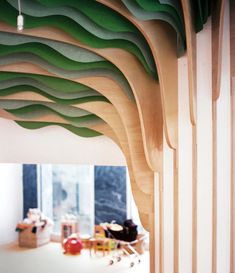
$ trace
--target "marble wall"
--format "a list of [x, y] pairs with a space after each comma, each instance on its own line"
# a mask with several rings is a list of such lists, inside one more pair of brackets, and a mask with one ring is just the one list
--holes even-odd
[[23, 206], [23, 211], [24, 219], [26, 216], [29, 208], [37, 208], [38, 206], [37, 187], [37, 165], [35, 164], [23, 164], [23, 201], [24, 199]]
[[109, 222], [114, 220], [118, 223], [122, 224], [124, 220], [125, 220], [127, 216], [126, 193], [126, 167], [99, 166], [95, 166], [95, 224], [98, 224], [102, 222]]

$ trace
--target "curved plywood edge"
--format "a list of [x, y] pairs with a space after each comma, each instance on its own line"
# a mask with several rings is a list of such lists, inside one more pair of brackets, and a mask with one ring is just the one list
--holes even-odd
[[156, 81], [146, 74], [143, 68], [135, 57], [129, 53], [122, 50], [108, 48], [110, 49], [100, 49], [99, 52], [108, 59], [112, 60], [112, 61], [123, 73], [126, 77], [132, 89], [135, 96], [136, 101], [140, 120], [142, 135], [143, 140], [144, 144], [145, 155], [150, 168], [153, 170], [161, 170], [161, 165], [157, 159], [157, 155], [162, 152], [162, 134], [163, 128], [162, 115], [162, 111], [160, 101], [160, 94], [159, 85]]
[[[91, 48], [80, 43], [64, 32], [58, 29], [50, 27], [45, 27], [41, 28], [36, 28], [32, 30], [25, 30], [23, 34], [37, 37], [41, 37], [71, 44], [87, 49], [106, 59], [115, 65], [124, 75], [132, 88], [137, 104], [140, 119], [146, 157], [148, 164], [153, 170], [158, 171], [162, 168], [161, 163], [155, 153], [162, 152], [162, 136], [161, 138], [163, 124], [162, 123], [162, 114], [161, 105], [156, 105], [156, 102], [160, 102], [160, 95], [159, 86], [157, 82], [147, 74], [140, 62], [131, 54], [121, 49], [113, 49], [109, 48], [105, 49], [99, 49]], [[4, 31], [16, 33], [16, 29], [3, 23], [0, 23], [0, 29]]]
[[3, 65], [4, 64], [0, 65], [0, 71], [5, 72], [10, 72], [27, 73], [32, 73], [45, 75], [49, 76], [53, 76], [55, 75], [47, 71], [47, 70], [40, 67], [38, 65], [26, 62], [20, 62], [18, 63], [11, 63]]
[[[115, 109], [112, 105], [105, 102], [88, 102], [90, 103], [79, 104], [78, 107], [96, 114], [104, 120], [112, 129], [114, 133], [118, 139], [118, 144], [122, 150], [126, 158], [129, 172], [130, 175], [131, 187], [133, 194], [134, 199], [137, 205], [140, 216], [141, 222], [143, 226], [146, 230], [149, 230], [149, 218], [145, 216], [150, 215], [153, 211], [153, 205], [151, 201], [151, 194], [147, 194], [142, 191], [143, 186], [145, 190], [149, 185], [153, 185], [153, 181], [150, 181], [150, 179], [153, 179], [153, 174], [150, 173], [149, 177], [147, 176], [144, 181], [148, 184], [143, 185], [143, 178], [141, 181], [140, 178], [139, 173], [141, 173], [141, 169], [137, 170], [134, 165], [131, 158], [130, 151], [128, 145], [128, 141], [121, 120], [118, 115], [117, 111]], [[151, 188], [151, 193], [153, 192]]]
[[[28, 118], [24, 117], [16, 116], [3, 109], [0, 109], [0, 117], [18, 122], [22, 121], [23, 122], [35, 123], [39, 123], [40, 125], [36, 124], [36, 126], [32, 127], [27, 127], [23, 126], [23, 127], [33, 129], [41, 128], [47, 126], [60, 126], [70, 131], [75, 134], [83, 137], [84, 136], [86, 137], [91, 136], [91, 137], [100, 135], [98, 128], [99, 129], [105, 127], [105, 123], [101, 124], [88, 126], [86, 128], [82, 128], [76, 127], [70, 125], [67, 120], [54, 114], [50, 114], [42, 116], [32, 118], [30, 117]], [[98, 133], [94, 134], [89, 132], [94, 131]], [[40, 123], [44, 123], [42, 127]], [[45, 123], [49, 123], [46, 126]], [[108, 130], [107, 133], [109, 132]]]
[[[159, 84], [155, 82], [155, 88], [152, 89], [152, 94], [148, 94], [149, 98], [153, 100], [150, 105], [146, 106], [142, 103], [141, 104], [142, 100], [141, 96], [139, 102], [137, 99], [137, 106], [140, 101], [138, 109], [140, 113], [141, 122], [142, 128], [142, 132], [144, 140], [145, 150], [147, 160], [150, 167], [153, 171], [161, 171], [162, 165], [161, 159], [162, 155], [162, 140], [163, 120], [164, 116], [162, 112], [161, 97]], [[97, 1], [107, 6], [120, 13], [124, 16], [136, 26], [143, 35], [148, 42], [153, 54], [155, 60], [155, 58], [152, 46], [154, 46], [149, 42], [149, 38], [143, 30], [143, 26], [141, 26], [141, 23], [134, 18], [120, 1], [115, 1], [99, 0]], [[141, 113], [140, 110], [144, 107], [151, 107], [149, 108], [152, 112], [154, 110], [150, 108], [158, 109], [158, 113], [152, 113], [159, 117], [157, 120], [158, 126], [154, 133], [151, 129], [152, 123], [153, 121], [156, 126], [156, 122], [151, 119], [148, 113]], [[150, 90], [146, 84], [146, 90]], [[148, 133], [148, 138], [145, 137]]]
[[[147, 177], [151, 176], [151, 173], [146, 161], [141, 134], [140, 123], [138, 117], [138, 113], [135, 104], [129, 100], [123, 92], [120, 86], [111, 79], [103, 77], [93, 77], [95, 76], [78, 79], [74, 79], [75, 82], [81, 83], [96, 90], [103, 95], [108, 98], [115, 107], [122, 120], [126, 131], [131, 154], [131, 160], [138, 177], [138, 181], [142, 181], [141, 184], [141, 189], [146, 193], [151, 193], [153, 185], [153, 179], [148, 180]], [[0, 66], [0, 71], [11, 71], [15, 72], [18, 71], [26, 73], [30, 72], [36, 74], [52, 76], [50, 72], [42, 71], [41, 68], [35, 65], [24, 63], [19, 63], [17, 67], [13, 64], [4, 66]], [[157, 160], [161, 161], [161, 157], [158, 153]]]
[[[138, 173], [141, 173], [141, 170], [136, 170], [133, 165], [127, 141], [127, 137], [125, 135], [125, 130], [122, 125], [118, 115], [116, 111], [113, 106], [107, 103], [97, 103], [93, 102], [91, 103], [85, 103], [78, 106], [81, 108], [89, 111], [95, 113], [105, 121], [106, 121], [113, 130], [119, 140], [120, 146], [126, 158], [130, 176], [131, 183], [131, 187], [133, 194], [134, 199], [138, 207], [140, 215], [145, 214], [149, 215], [149, 214], [153, 213], [153, 205], [151, 201], [152, 199], [151, 195], [153, 191], [149, 194], [144, 193], [141, 189], [143, 185], [139, 184], [144, 182], [139, 179]], [[143, 217], [142, 225], [148, 230], [149, 222]], [[151, 185], [154, 183], [148, 180], [153, 178], [153, 174], [149, 177], [145, 177], [145, 180]], [[146, 185], [144, 187], [146, 190]]]
[[117, 112], [114, 107], [110, 104], [105, 102], [89, 102], [87, 103], [79, 104], [78, 107], [82, 109], [86, 110], [92, 113], [96, 113], [100, 117], [113, 128], [114, 131], [123, 147], [125, 147], [126, 154], [128, 153], [131, 160], [133, 170], [135, 179], [138, 186], [141, 191], [147, 194], [151, 194], [153, 191], [153, 181], [154, 177], [153, 172], [154, 171], [143, 169], [141, 165], [136, 165], [133, 157], [129, 148], [127, 134], [128, 128], [124, 128], [123, 124]]
[[[150, 46], [157, 68], [160, 84], [161, 99], [163, 112], [163, 117], [165, 133], [168, 145], [172, 148], [176, 148], [178, 137], [177, 125], [178, 115], [178, 91], [177, 93], [178, 86], [177, 84], [178, 80], [178, 65], [177, 56], [176, 35], [173, 29], [167, 24], [161, 21], [152, 20], [148, 21], [144, 21], [138, 20], [128, 12], [123, 4], [119, 1], [97, 0], [100, 2], [119, 12], [120, 12], [138, 28], [144, 36]], [[159, 108], [158, 101], [155, 101], [157, 107]], [[147, 152], [152, 153], [152, 150]]]
[[[132, 162], [135, 167], [134, 169], [140, 174], [137, 170], [141, 170], [142, 176], [141, 180], [145, 180], [145, 176], [150, 172], [149, 167], [147, 164], [144, 152], [143, 143], [141, 136], [140, 122], [138, 117], [138, 113], [136, 105], [131, 102], [124, 97], [120, 87], [116, 83], [109, 79], [105, 82], [99, 77], [90, 77], [88, 78], [80, 79], [77, 81], [88, 86], [95, 89], [103, 95], [109, 99], [109, 100], [114, 106], [121, 119], [127, 135], [131, 157]], [[159, 153], [157, 160], [161, 161], [161, 156]], [[159, 164], [160, 167], [160, 161]]]
[[161, 100], [162, 104], [164, 125], [166, 139], [169, 146], [173, 149], [177, 149], [178, 137], [178, 61], [177, 56], [176, 37], [175, 33], [169, 25], [163, 22], [159, 21], [148, 21], [144, 22], [138, 22], [142, 27], [147, 36], [152, 49], [158, 72], [160, 84]]
[[38, 101], [49, 102], [53, 102], [53, 101], [46, 97], [39, 94], [35, 93], [31, 91], [26, 91], [18, 93], [2, 96], [0, 96], [0, 101], [1, 99], [8, 100], [31, 100]]
[[[30, 118], [27, 119], [23, 117], [18, 117], [8, 112], [3, 109], [1, 109], [1, 117], [8, 119], [20, 121], [27, 121], [44, 122], [51, 122], [60, 124], [65, 124], [68, 122], [64, 118], [54, 114], [49, 114], [45, 116], [46, 115]], [[5, 117], [4, 115], [5, 112]]]
[[188, 65], [189, 90], [189, 93], [190, 117], [192, 125], [196, 125], [196, 112], [197, 114], [196, 96], [197, 85], [196, 82], [197, 78], [196, 71], [196, 34], [193, 25], [192, 6], [191, 8], [190, 1], [186, 0], [181, 0], [183, 11], [185, 24], [186, 34], [187, 49]]
[[212, 91], [212, 96], [213, 100], [217, 100], [219, 98], [220, 94], [221, 71], [222, 59], [222, 50], [223, 28], [224, 22], [225, 4], [225, 0], [214, 1], [212, 12]]

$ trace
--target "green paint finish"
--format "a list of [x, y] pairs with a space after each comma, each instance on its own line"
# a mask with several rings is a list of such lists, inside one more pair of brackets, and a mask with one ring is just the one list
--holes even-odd
[[102, 134], [94, 130], [87, 128], [81, 127], [83, 128], [81, 128], [66, 124], [62, 124], [49, 122], [38, 122], [20, 121], [15, 121], [17, 124], [24, 128], [29, 129], [38, 129], [53, 125], [62, 127], [79, 136], [84, 137], [94, 137], [102, 135]]
[[0, 81], [11, 80], [19, 78], [24, 78], [33, 79], [42, 83], [53, 89], [55, 89], [59, 92], [70, 93], [78, 93], [79, 91], [88, 90], [94, 90], [82, 84], [78, 83], [68, 80], [60, 78], [35, 74], [26, 73], [10, 72], [0, 72]]
[[180, 16], [181, 17], [183, 18], [183, 13], [182, 8], [181, 1], [175, 0], [157, 0], [155, 1], [161, 4], [164, 4], [172, 6]]
[[0, 48], [1, 64], [5, 64], [24, 61], [36, 64], [53, 73], [54, 74], [62, 76], [66, 78], [77, 78], [81, 76], [85, 76], [94, 75], [101, 76], [99, 75], [110, 77], [110, 76], [121, 84], [128, 97], [133, 101], [134, 97], [129, 84], [127, 80], [119, 69], [111, 63], [107, 61], [101, 61], [89, 63], [83, 63], [74, 61], [65, 57], [64, 56], [48, 46], [38, 43], [24, 43], [26, 44], [14, 45], [13, 46], [0, 44]]
[[177, 13], [175, 9], [171, 6], [166, 4], [162, 4], [158, 2], [155, 0], [135, 0], [139, 5], [140, 6], [145, 10], [151, 12], [163, 12], [167, 13], [175, 19], [175, 21], [179, 23], [180, 25], [183, 21], [183, 19], [181, 16], [182, 12], [181, 14]]
[[173, 19], [175, 23], [177, 28], [180, 30], [182, 37], [185, 37], [185, 35], [184, 21], [183, 17], [182, 12], [179, 12], [179, 13], [170, 5], [166, 4], [162, 4], [155, 0], [136, 0], [137, 3], [145, 10], [151, 12], [160, 12], [165, 13], [171, 16]]
[[110, 101], [103, 96], [94, 96], [96, 95], [90, 96], [86, 96], [84, 93], [84, 96], [80, 98], [74, 99], [64, 99], [58, 98], [47, 93], [33, 86], [27, 85], [19, 85], [17, 86], [11, 87], [3, 89], [0, 89], [0, 97], [2, 96], [6, 96], [19, 93], [21, 92], [28, 91], [39, 94], [57, 103], [64, 105], [71, 105], [84, 103], [88, 102], [99, 101], [109, 102]]
[[59, 42], [57, 41], [44, 38], [24, 35], [23, 34], [13, 33], [4, 32], [0, 31], [0, 38], [1, 44], [12, 46], [27, 43], [37, 43], [46, 45], [49, 47], [53, 48], [53, 49], [69, 59], [80, 62], [85, 63], [104, 61], [105, 61], [105, 59], [91, 51], [87, 49], [83, 48], [63, 42]]
[[[176, 20], [168, 12], [158, 11], [159, 12], [151, 11], [147, 11], [145, 10], [134, 1], [132, 0], [122, 0], [122, 1], [130, 12], [136, 17], [140, 20], [148, 21], [151, 20], [160, 20], [165, 22], [169, 24], [175, 31], [177, 35], [177, 43], [178, 55], [180, 56], [184, 54], [186, 47], [186, 42], [184, 26], [183, 22]], [[175, 12], [173, 8], [171, 9]], [[156, 35], [157, 37], [157, 32]]]
[[[92, 47], [99, 48], [105, 48], [109, 47], [113, 48], [118, 47], [116, 48], [121, 48], [128, 51], [136, 56], [145, 68], [147, 72], [156, 78], [156, 67], [153, 72], [148, 65], [142, 53], [138, 47], [134, 44], [132, 42], [120, 39], [110, 40], [106, 40], [99, 38], [92, 34], [75, 22], [69, 18], [64, 16], [47, 16], [40, 18], [36, 18], [28, 15], [24, 15], [25, 17], [25, 28], [33, 28], [37, 27], [46, 26], [46, 25], [55, 27], [61, 29], [76, 39], [85, 44]], [[14, 8], [7, 2], [3, 0], [0, 0], [0, 7], [1, 5], [0, 14], [0, 19], [14, 26], [16, 23], [15, 21], [18, 14], [17, 10]]]
[[81, 109], [78, 107], [62, 105], [53, 103], [53, 102], [36, 101], [30, 100], [24, 100], [20, 99], [20, 100], [15, 99], [9, 100], [1, 99], [0, 102], [0, 107], [9, 110], [17, 110], [19, 114], [22, 113], [27, 113], [31, 111], [34, 112], [38, 112], [40, 115], [40, 110], [44, 111], [48, 110], [49, 111], [54, 111], [56, 115], [57, 114], [61, 114], [62, 116], [69, 117], [80, 117], [90, 115], [88, 111]]
[[116, 73], [120, 73], [120, 71], [113, 65], [109, 62], [105, 61], [86, 63], [77, 62], [67, 58], [53, 49], [45, 45], [38, 43], [23, 43], [25, 44], [15, 45], [14, 46], [4, 45], [0, 44], [0, 56], [4, 56], [9, 55], [15, 53], [32, 53], [47, 61], [55, 66], [62, 68], [66, 70], [74, 70], [78, 71], [83, 70], [87, 70], [99, 68], [103, 68], [112, 70], [116, 72]]
[[125, 18], [115, 11], [93, 0], [72, 0], [68, 1], [64, 0], [38, 0], [38, 1], [46, 6], [51, 7], [65, 6], [69, 6], [77, 9], [84, 13], [85, 15], [91, 19], [97, 24], [109, 30], [119, 32], [134, 32], [138, 33], [138, 30]]
[[[59, 15], [68, 17], [94, 35], [105, 40], [120, 39], [129, 41], [136, 45], [140, 49], [144, 56], [148, 64], [153, 71], [155, 66], [149, 46], [141, 32], [136, 33], [132, 32], [115, 32], [104, 28], [98, 25], [93, 21], [77, 9], [65, 6], [55, 7], [48, 7], [44, 6], [37, 2], [30, 0], [21, 0], [23, 8], [23, 13], [35, 17], [42, 17], [55, 15]], [[14, 8], [18, 8], [17, 2], [14, 0], [7, 0]], [[4, 43], [5, 45], [5, 38]]]
[[[18, 85], [28, 85], [36, 87], [50, 95], [57, 98], [64, 99], [76, 99], [81, 98], [84, 96], [86, 97], [95, 95], [96, 96], [102, 96], [100, 93], [84, 85], [68, 80], [60, 78], [27, 73], [7, 72], [0, 72], [0, 81], [2, 89], [7, 88]], [[128, 86], [123, 86], [123, 90], [126, 91], [127, 95], [134, 102], [133, 94], [131, 90], [129, 92]], [[118, 78], [117, 80], [121, 86], [122, 84]], [[114, 75], [105, 75], [108, 77], [112, 77]], [[29, 91], [28, 89], [24, 91]]]
[[3, 109], [6, 111], [12, 114], [17, 117], [28, 119], [32, 119], [49, 115], [50, 114], [54, 114], [61, 117], [67, 121], [69, 123], [76, 124], [77, 127], [86, 127], [95, 124], [103, 122], [100, 118], [93, 114], [89, 114], [84, 116], [72, 117], [65, 115], [62, 114], [44, 105], [40, 104], [35, 104], [15, 109]]

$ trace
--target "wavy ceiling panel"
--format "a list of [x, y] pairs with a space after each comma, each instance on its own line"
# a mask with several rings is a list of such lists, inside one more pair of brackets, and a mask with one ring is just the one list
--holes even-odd
[[[126, 18], [114, 10], [98, 2], [90, 0], [71, 1], [59, 0], [40, 0], [36, 1], [26, 0], [21, 0], [22, 11], [25, 17], [25, 28], [33, 28], [47, 26], [52, 26], [61, 29], [82, 43], [92, 48], [107, 48], [111, 47], [124, 49], [135, 55], [149, 74], [155, 78], [157, 77], [156, 67], [154, 59], [150, 48], [148, 42], [138, 28], [134, 25]], [[92, 76], [101, 76], [111, 77], [121, 85], [131, 99], [133, 99], [133, 95], [131, 89], [124, 76], [118, 68], [100, 56], [91, 52], [86, 49], [60, 42], [42, 38], [25, 36], [21, 34], [16, 34], [4, 32], [0, 32], [0, 64], [2, 65], [29, 62], [39, 66], [57, 76], [69, 79]], [[176, 31], [178, 38], [178, 50], [179, 54], [183, 53], [185, 49], [185, 33], [182, 9], [180, 1], [172, 0], [152, 1], [154, 0], [137, 0], [133, 1], [127, 0], [121, 0], [124, 4], [134, 16], [141, 20], [161, 20], [167, 22]], [[47, 97], [57, 103], [66, 104], [77, 103], [92, 100], [106, 100], [94, 90], [87, 90], [82, 92], [76, 97], [49, 89], [32, 79], [26, 78], [17, 83], [15, 78], [8, 86], [6, 79], [1, 88], [1, 96], [27, 91], [31, 91]], [[1, 20], [11, 25], [15, 25], [15, 21], [18, 13], [17, 8], [17, 2], [12, 0], [0, 0], [1, 7], [0, 14]], [[210, 8], [209, 1], [199, 1], [194, 1], [194, 10], [197, 15], [195, 18], [199, 18], [196, 25], [202, 27], [210, 13]]]
[[[119, 15], [117, 14], [111, 15], [115, 12], [109, 9], [110, 18], [115, 18], [115, 20], [107, 20], [109, 27], [114, 25], [118, 26], [123, 25], [120, 29], [117, 29], [120, 33], [119, 37], [112, 38], [114, 37], [107, 35], [103, 38], [96, 34], [100, 33], [99, 29], [91, 29], [86, 23], [76, 19], [76, 21], [70, 17], [70, 12], [62, 6], [68, 2], [61, 3], [62, 7], [58, 14], [52, 14], [48, 11], [50, 15], [44, 15], [44, 10], [47, 10], [47, 7], [41, 7], [42, 13], [41, 17], [35, 17], [34, 12], [35, 8], [24, 10], [24, 7], [28, 7], [28, 1], [22, 1], [22, 7], [25, 17], [25, 28], [33, 28], [41, 26], [51, 26], [59, 28], [84, 44], [93, 47], [100, 48], [115, 47], [124, 49], [134, 54], [139, 59], [146, 69], [152, 76], [156, 77], [156, 71], [153, 59], [151, 56], [151, 52], [147, 43], [141, 34], [132, 25]], [[86, 16], [90, 19], [95, 20], [95, 23], [99, 22], [100, 27], [107, 28], [107, 24], [101, 24], [105, 21], [100, 19], [100, 14], [102, 14], [106, 8], [91, 0], [89, 5], [82, 1], [79, 3], [74, 1], [76, 6], [77, 6], [81, 9], [83, 5], [85, 11], [89, 6]], [[6, 1], [1, 0], [0, 4], [3, 7], [0, 12], [1, 19], [12, 25], [15, 25], [15, 19], [17, 15], [17, 10]], [[52, 6], [54, 2], [51, 0], [50, 5]], [[50, 9], [54, 12], [54, 7]], [[70, 6], [73, 1], [69, 2]], [[100, 13], [96, 11], [100, 9]], [[32, 16], [27, 13], [28, 12], [34, 16]], [[128, 36], [128, 31], [131, 34]], [[105, 19], [108, 16], [107, 13]], [[75, 18], [79, 18], [77, 15]], [[112, 31], [116, 33], [116, 30]], [[122, 35], [124, 32], [124, 38]], [[125, 38], [126, 35], [128, 39]], [[14, 5], [13, 0], [12, 3]]]
[[[185, 52], [186, 46], [185, 26], [181, 2], [177, 0], [123, 0], [119, 1], [111, 0], [104, 1], [82, 0], [21, 0], [22, 12], [25, 19], [25, 33], [15, 33], [16, 18], [18, 14], [17, 1], [13, 0], [0, 0], [0, 116], [14, 120], [21, 126], [28, 129], [37, 129], [49, 126], [60, 126], [71, 132], [84, 137], [92, 137], [104, 134], [112, 138], [122, 149], [126, 156], [133, 180], [132, 185], [138, 201], [146, 200], [146, 207], [140, 210], [146, 227], [150, 226], [148, 217], [153, 211], [152, 193], [153, 189], [153, 169], [161, 168], [161, 153], [158, 158], [155, 153], [162, 150], [162, 125], [164, 101], [167, 94], [162, 74], [166, 71], [175, 70], [174, 65], [170, 62], [162, 60], [171, 52], [180, 56]], [[210, 13], [209, 1], [192, 0], [196, 31], [201, 30]], [[158, 163], [153, 167], [147, 157], [146, 151], [150, 142], [152, 157]], [[118, 3], [127, 14], [124, 14], [111, 6]], [[168, 116], [174, 116], [173, 108], [169, 107]], [[163, 58], [158, 56], [164, 49], [166, 53]], [[160, 69], [161, 66], [170, 66], [165, 69]], [[165, 81], [175, 77], [166, 77]], [[168, 92], [170, 100], [172, 93]], [[151, 24], [151, 29], [146, 30]]]
[[[161, 49], [154, 51], [153, 47], [157, 45], [157, 39], [153, 42], [154, 37], [151, 29], [147, 36], [143, 28], [148, 25], [141, 25], [141, 21], [162, 21], [170, 26], [175, 32], [178, 38], [178, 53], [182, 54], [185, 50], [185, 29], [182, 9], [180, 1], [172, 0], [159, 1], [147, 0], [121, 0], [123, 4], [131, 14], [137, 18], [138, 23], [134, 23], [130, 16], [123, 15], [122, 13], [101, 1], [85, 0], [73, 0], [69, 1], [61, 0], [21, 0], [21, 5], [25, 20], [25, 29], [32, 29], [30, 35], [22, 33], [18, 34], [4, 30], [0, 31], [0, 67], [2, 71], [9, 70], [8, 74], [1, 73], [0, 78], [1, 83], [0, 92], [0, 98], [12, 100], [16, 95], [20, 100], [18, 107], [23, 101], [22, 93], [37, 94], [55, 103], [62, 105], [69, 105], [95, 101], [115, 101], [115, 106], [121, 116], [122, 115], [118, 100], [112, 95], [103, 90], [103, 86], [98, 87], [92, 83], [96, 77], [103, 80], [110, 79], [118, 84], [125, 95], [134, 102], [136, 101], [140, 118], [142, 134], [145, 142], [145, 146], [152, 142], [150, 146], [151, 150], [158, 149], [162, 144], [156, 141], [158, 132], [162, 128], [154, 129], [162, 118], [161, 107], [159, 103], [160, 91], [156, 66]], [[18, 11], [17, 2], [12, 0], [0, 0], [1, 7], [0, 14], [0, 19], [10, 25], [14, 26]], [[45, 114], [50, 109], [45, 109], [45, 105], [37, 105], [27, 106], [10, 110], [16, 116], [25, 111], [33, 116], [41, 111]], [[63, 41], [55, 40], [47, 35], [33, 35], [33, 29], [38, 28], [42, 30], [48, 26], [63, 31], [66, 35], [56, 32]], [[210, 9], [208, 2], [197, 0], [195, 10], [205, 24]], [[75, 39], [77, 43], [72, 44], [66, 41], [67, 34]], [[159, 59], [158, 68], [171, 63]], [[156, 38], [159, 31], [168, 31], [169, 29], [156, 26]], [[168, 97], [167, 92], [162, 85], [161, 98]], [[84, 82], [85, 78], [89, 87], [77, 82]], [[163, 75], [159, 82], [164, 86]], [[170, 114], [173, 108], [163, 114]], [[74, 87], [80, 92], [72, 92]], [[162, 32], [159, 39], [164, 39]], [[72, 119], [65, 114], [67, 120]], [[57, 111], [56, 115], [63, 115]], [[100, 120], [96, 116], [97, 124]], [[169, 93], [170, 100], [173, 94]], [[61, 91], [61, 86], [66, 87]], [[166, 103], [162, 98], [162, 104]], [[147, 122], [150, 126], [146, 127]]]
[[185, 43], [185, 32], [183, 19], [182, 15], [182, 11], [180, 7], [180, 4], [176, 5], [171, 5], [162, 3], [155, 1], [146, 1], [140, 0], [136, 1], [128, 0], [122, 0], [122, 1], [132, 14], [138, 19], [147, 21], [150, 20], [160, 20], [166, 22], [171, 25], [172, 28], [176, 31], [178, 39], [178, 56], [182, 55], [185, 51], [186, 44]]

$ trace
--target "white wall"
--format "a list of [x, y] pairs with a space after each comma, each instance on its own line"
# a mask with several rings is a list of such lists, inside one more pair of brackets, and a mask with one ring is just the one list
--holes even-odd
[[189, 95], [188, 89], [189, 87], [187, 78], [188, 72], [187, 60], [186, 56], [179, 59], [178, 63], [179, 83], [178, 82], [179, 89], [178, 91], [179, 97], [178, 101], [179, 105], [179, 123], [178, 121], [179, 129], [178, 136], [179, 144], [179, 148], [178, 155], [179, 159], [178, 166], [178, 183], [179, 205], [179, 272], [185, 273], [186, 272], [190, 272], [192, 267], [192, 128], [190, 120]]
[[23, 200], [22, 177], [22, 166], [19, 164], [0, 164], [0, 181], [1, 185], [0, 192], [0, 245], [12, 242], [16, 240], [18, 235], [15, 229], [17, 222], [22, 219], [23, 215]]
[[212, 144], [213, 146], [212, 137], [212, 86], [211, 73], [212, 69], [211, 50], [211, 23], [209, 19], [202, 32], [198, 32], [197, 39], [197, 118], [197, 155], [198, 159], [197, 176], [197, 268], [198, 272], [203, 273], [211, 272], [212, 268], [212, 191]]
[[24, 163], [60, 163], [102, 165], [126, 165], [125, 159], [120, 149], [113, 141], [108, 138], [103, 136], [92, 138], [82, 138], [64, 129], [57, 126], [52, 126], [36, 130], [25, 129], [19, 126], [13, 121], [2, 119], [0, 117], [0, 162], [13, 163], [11, 162]]
[[217, 265], [217, 273], [230, 273], [230, 208], [231, 174], [231, 152], [232, 148], [231, 143], [231, 108], [230, 85], [230, 42], [229, 44], [230, 34], [228, 26], [229, 24], [229, 12], [228, 5], [226, 5], [224, 20], [225, 20], [223, 38], [224, 44], [223, 42], [222, 55], [223, 56], [222, 63], [222, 72], [220, 96], [217, 102]]

